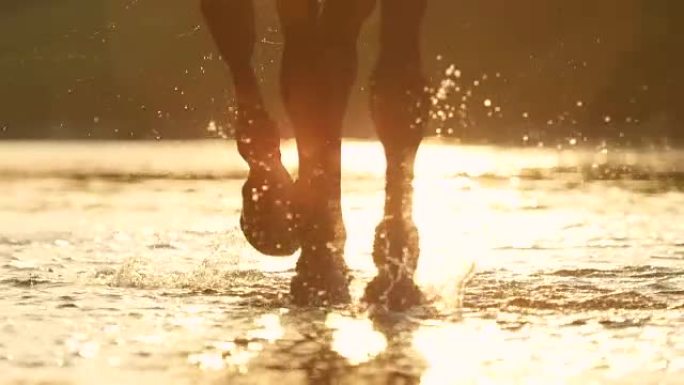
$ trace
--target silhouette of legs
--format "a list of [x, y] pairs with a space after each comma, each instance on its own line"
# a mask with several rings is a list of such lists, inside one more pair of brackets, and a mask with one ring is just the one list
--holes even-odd
[[302, 252], [296, 267], [297, 274], [290, 285], [295, 303], [304, 304], [345, 302], [349, 300], [348, 285], [348, 270], [343, 258], [346, 236], [340, 204], [341, 148], [341, 128], [351, 88], [355, 78], [357, 64], [356, 45], [361, 26], [373, 9], [374, 0], [328, 0], [322, 3], [316, 0], [279, 0], [278, 5], [285, 41], [281, 82], [284, 102], [296, 132], [300, 168], [296, 191]]
[[376, 229], [373, 254], [374, 261], [379, 271], [378, 276], [367, 286], [364, 299], [369, 302], [384, 304], [395, 310], [401, 310], [419, 303], [423, 298], [413, 280], [419, 257], [419, 235], [412, 218], [414, 162], [423, 134], [428, 112], [428, 98], [425, 90], [426, 82], [421, 73], [420, 36], [421, 21], [426, 7], [426, 0], [381, 0], [381, 52], [372, 79], [371, 110], [379, 137], [384, 147], [387, 162], [386, 179], [386, 199], [383, 219]]
[[301, 245], [302, 250], [291, 287], [294, 302], [302, 304], [348, 302], [348, 270], [343, 259], [345, 233], [340, 204], [340, 182], [341, 128], [348, 98], [356, 73], [356, 44], [361, 26], [373, 8], [374, 0], [276, 0], [285, 40], [281, 79], [281, 87], [285, 106], [295, 128], [300, 166], [298, 182], [294, 184], [280, 161], [278, 130], [265, 109], [251, 62], [255, 41], [253, 0], [202, 0], [202, 9], [210, 30], [233, 76], [239, 112], [237, 135], [239, 151], [250, 167], [249, 177], [243, 188], [243, 208], [240, 225], [249, 242], [262, 253], [273, 255], [290, 255]]
[[262, 97], [251, 61], [255, 42], [254, 10], [252, 0], [201, 0], [201, 8], [211, 33], [221, 53], [223, 60], [228, 64], [233, 78], [238, 108], [238, 114], [236, 136], [239, 153], [249, 165], [249, 176], [242, 189], [243, 205], [240, 223], [242, 230], [250, 244], [263, 253], [269, 255], [292, 255], [299, 247], [299, 240], [297, 236], [295, 214], [292, 199], [294, 185], [290, 176], [281, 163], [279, 144], [279, 130], [265, 109]]
[[[239, 112], [237, 135], [239, 151], [250, 167], [249, 177], [243, 188], [243, 210], [240, 224], [249, 242], [262, 253], [273, 255], [290, 255], [301, 245], [302, 250], [291, 286], [294, 302], [300, 304], [323, 304], [349, 301], [348, 272], [343, 256], [346, 237], [340, 203], [341, 127], [357, 65], [356, 45], [361, 26], [374, 8], [375, 0], [276, 0], [285, 40], [281, 78], [281, 87], [285, 106], [295, 128], [299, 159], [299, 178], [295, 184], [281, 164], [278, 129], [265, 110], [251, 62], [255, 40], [253, 0], [202, 0], [202, 9], [212, 34], [233, 76]], [[422, 296], [413, 281], [418, 259], [418, 233], [412, 219], [412, 193], [413, 167], [427, 117], [428, 102], [421, 70], [420, 45], [420, 26], [427, 0], [381, 0], [381, 53], [373, 76], [371, 109], [387, 159], [385, 216], [376, 230], [373, 257], [380, 273], [366, 288], [365, 301], [386, 303], [391, 309], [403, 309], [419, 302]]]

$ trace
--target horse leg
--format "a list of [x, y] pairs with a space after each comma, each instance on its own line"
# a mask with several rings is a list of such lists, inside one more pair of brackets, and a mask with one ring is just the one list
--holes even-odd
[[233, 78], [238, 109], [236, 137], [239, 152], [249, 166], [249, 175], [242, 189], [243, 205], [240, 222], [242, 230], [250, 244], [263, 253], [269, 255], [292, 255], [299, 247], [292, 198], [294, 187], [292, 179], [281, 163], [279, 144], [279, 130], [266, 111], [253, 66], [251, 62], [255, 43], [254, 11], [252, 0], [201, 0], [201, 8], [209, 29], [218, 47], [224, 61], [228, 64]]
[[285, 50], [283, 54], [282, 88], [285, 105], [294, 126], [297, 139], [300, 167], [297, 189], [297, 204], [302, 251], [291, 286], [291, 292], [296, 303], [305, 304], [345, 302], [349, 300], [348, 285], [348, 270], [343, 258], [346, 237], [340, 204], [341, 148], [341, 129], [349, 94], [356, 75], [356, 45], [361, 26], [373, 8], [373, 0], [328, 0], [322, 3], [317, 0], [279, 0], [279, 9], [285, 40]]
[[387, 162], [386, 179], [386, 194], [384, 217], [376, 229], [373, 258], [379, 272], [372, 282], [367, 286], [364, 299], [369, 302], [384, 304], [393, 309], [400, 310], [419, 303], [423, 297], [413, 280], [419, 257], [419, 235], [412, 218], [414, 164], [417, 151], [422, 139], [428, 110], [428, 99], [425, 90], [426, 82], [421, 73], [420, 36], [421, 22], [426, 6], [426, 0], [381, 0], [381, 42], [380, 55], [372, 78], [371, 91], [371, 110], [378, 134], [384, 148]]

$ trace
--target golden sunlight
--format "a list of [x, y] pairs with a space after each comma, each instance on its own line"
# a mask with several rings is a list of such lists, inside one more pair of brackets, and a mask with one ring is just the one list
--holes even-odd
[[386, 349], [387, 343], [385, 336], [373, 328], [372, 322], [368, 319], [356, 319], [335, 313], [328, 314], [325, 325], [333, 331], [332, 350], [336, 352], [346, 359], [350, 364], [355, 365], [368, 362]]

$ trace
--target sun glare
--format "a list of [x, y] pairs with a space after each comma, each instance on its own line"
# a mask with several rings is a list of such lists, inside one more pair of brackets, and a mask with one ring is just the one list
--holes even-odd
[[332, 350], [336, 352], [346, 359], [351, 365], [357, 365], [369, 361], [385, 350], [387, 346], [387, 342], [385, 336], [373, 328], [372, 322], [368, 319], [356, 319], [340, 315], [335, 313], [328, 314], [325, 325], [333, 331]]

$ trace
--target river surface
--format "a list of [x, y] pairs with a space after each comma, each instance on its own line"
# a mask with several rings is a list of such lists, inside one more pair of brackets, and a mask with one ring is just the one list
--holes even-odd
[[[348, 231], [347, 260], [354, 273], [352, 305], [332, 308], [300, 308], [290, 305], [287, 292], [296, 259], [263, 257], [249, 247], [237, 227], [240, 207], [240, 187], [246, 171], [231, 141], [131, 143], [119, 142], [0, 142], [0, 383], [9, 384], [505, 384], [684, 384], [684, 153], [673, 149], [649, 150], [467, 147], [432, 140], [422, 148], [417, 166], [415, 218], [421, 233], [422, 254], [417, 279], [432, 303], [401, 314], [364, 306], [358, 299], [375, 272], [370, 255], [374, 228], [382, 215], [384, 159], [380, 147], [374, 142], [347, 142], [344, 148], [344, 208]], [[292, 170], [296, 165], [294, 144], [284, 143], [284, 161]]]

